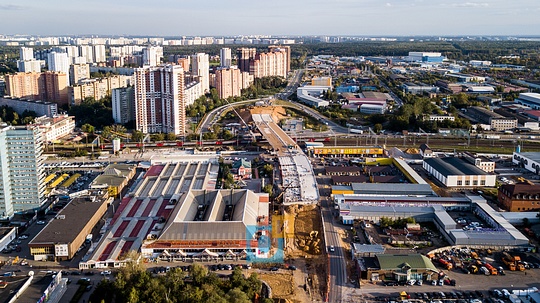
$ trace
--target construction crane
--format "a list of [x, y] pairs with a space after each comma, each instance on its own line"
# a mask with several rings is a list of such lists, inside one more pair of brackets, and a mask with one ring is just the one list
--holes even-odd
[[426, 134], [426, 145], [429, 145], [429, 133], [425, 132], [422, 128], [419, 128], [419, 131], [424, 134]]

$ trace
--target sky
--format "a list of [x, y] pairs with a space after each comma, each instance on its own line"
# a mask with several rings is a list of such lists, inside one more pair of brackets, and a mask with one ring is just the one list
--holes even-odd
[[0, 34], [55, 35], [130, 35], [153, 36], [223, 36], [246, 35], [356, 35], [360, 36], [461, 35], [540, 35], [540, 0], [325, 0], [132, 0], [0, 0]]

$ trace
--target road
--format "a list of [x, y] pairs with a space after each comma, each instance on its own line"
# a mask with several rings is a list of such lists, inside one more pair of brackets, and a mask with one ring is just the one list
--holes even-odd
[[264, 99], [254, 99], [242, 101], [224, 105], [216, 108], [206, 114], [201, 122], [196, 129], [195, 133], [199, 134], [203, 131], [208, 131], [212, 126], [219, 118], [224, 111], [229, 108], [236, 106], [248, 104], [263, 100]]
[[[347, 271], [344, 253], [344, 248], [337, 229], [334, 224], [334, 220], [330, 203], [327, 200], [323, 202], [323, 211], [322, 211], [324, 222], [324, 229], [328, 255], [329, 261], [329, 269], [330, 271], [329, 276], [330, 280], [329, 285], [329, 289], [328, 302], [342, 302], [342, 288], [347, 284]], [[331, 245], [336, 249], [333, 252], [328, 249]]]

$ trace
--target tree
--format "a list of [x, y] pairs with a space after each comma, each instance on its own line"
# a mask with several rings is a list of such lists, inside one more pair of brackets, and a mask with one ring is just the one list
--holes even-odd
[[86, 124], [82, 125], [81, 130], [84, 132], [88, 133], [93, 134], [95, 130], [95, 127], [88, 123], [84, 123]]
[[151, 133], [150, 138], [153, 142], [157, 142], [164, 141], [165, 137], [165, 134], [161, 133], [154, 133], [156, 134], [152, 134]]
[[251, 301], [248, 297], [241, 289], [237, 288], [233, 288], [226, 294], [225, 298], [227, 302], [234, 303], [251, 303]]
[[132, 132], [131, 139], [132, 141], [137, 142], [141, 142], [144, 138], [144, 133], [140, 132], [142, 131], [135, 130]]
[[271, 195], [272, 195], [273, 191], [273, 185], [271, 184], [267, 184], [263, 187], [262, 191]]
[[381, 132], [383, 128], [382, 124], [378, 123], [374, 125], [374, 132], [378, 134], [379, 133]]
[[167, 132], [166, 139], [168, 141], [175, 141], [177, 138], [175, 134], [171, 132], [169, 132], [168, 134]]

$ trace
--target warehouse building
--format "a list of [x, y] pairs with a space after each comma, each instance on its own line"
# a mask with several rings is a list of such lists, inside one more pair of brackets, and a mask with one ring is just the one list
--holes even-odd
[[268, 227], [269, 209], [269, 194], [258, 194], [248, 190], [232, 190], [193, 190], [182, 195], [175, 206], [169, 219], [152, 240], [145, 241], [141, 250], [144, 257], [149, 258], [165, 257], [170, 260], [201, 259], [235, 259], [268, 257], [270, 236]]
[[513, 152], [512, 159], [512, 163], [519, 166], [524, 168], [533, 173], [540, 175], [540, 152]]
[[424, 159], [423, 168], [431, 175], [447, 187], [454, 188], [465, 188], [488, 187], [495, 187], [496, 175], [487, 173], [474, 165], [460, 158], [454, 157], [446, 157], [444, 158], [434, 158]]
[[[101, 240], [88, 256], [85, 256], [79, 265], [81, 269], [94, 268], [121, 267], [127, 260], [123, 258], [129, 250], [139, 251], [144, 241], [157, 236], [156, 232], [161, 231], [180, 198], [184, 194], [192, 190], [211, 190], [215, 187], [219, 165], [216, 157], [196, 157], [173, 155], [160, 155], [160, 158], [152, 159], [152, 162], [161, 164], [152, 165], [146, 172], [135, 181], [130, 192], [123, 197], [112, 219], [108, 221], [102, 230]], [[190, 159], [190, 162], [178, 162], [178, 158]]]
[[109, 205], [112, 201], [105, 192], [94, 191], [92, 195], [77, 198], [73, 200], [64, 207], [53, 220], [50, 221], [29, 243], [30, 252], [35, 260], [45, 260], [60, 261], [72, 259], [85, 241], [87, 236], [92, 233], [93, 229], [106, 212]]

